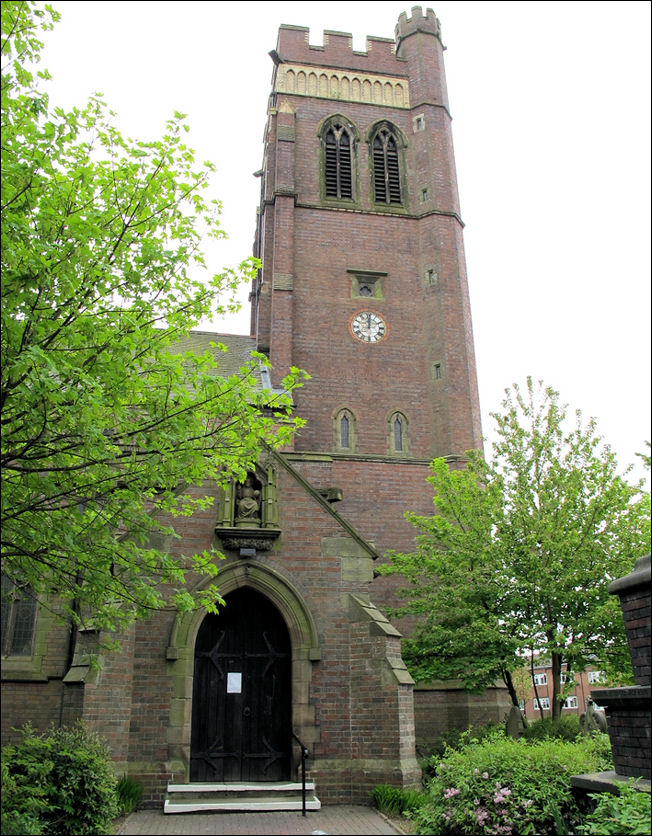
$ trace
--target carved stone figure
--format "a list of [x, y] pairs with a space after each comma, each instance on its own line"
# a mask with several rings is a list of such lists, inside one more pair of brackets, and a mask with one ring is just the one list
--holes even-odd
[[237, 509], [236, 518], [236, 525], [245, 523], [249, 525], [260, 526], [260, 501], [261, 491], [255, 488], [254, 479], [252, 475], [248, 474], [243, 485], [237, 485], [236, 500], [236, 505]]

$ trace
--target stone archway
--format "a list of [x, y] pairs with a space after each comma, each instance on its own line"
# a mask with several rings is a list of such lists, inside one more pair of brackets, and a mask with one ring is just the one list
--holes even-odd
[[[320, 660], [320, 648], [315, 624], [311, 614], [296, 589], [278, 572], [261, 563], [250, 561], [239, 561], [228, 565], [220, 571], [219, 582], [220, 593], [224, 596], [237, 589], [247, 587], [262, 594], [278, 609], [288, 629], [291, 646], [292, 701], [291, 710], [292, 730], [308, 748], [319, 739], [319, 731], [315, 724], [314, 709], [309, 703], [309, 691], [313, 662]], [[174, 691], [168, 727], [169, 761], [167, 766], [173, 781], [182, 783], [190, 781], [192, 707], [195, 641], [206, 612], [199, 611], [178, 616], [172, 629], [167, 650], [167, 658], [174, 681]], [[292, 775], [296, 770], [300, 751], [297, 746], [293, 749]]]

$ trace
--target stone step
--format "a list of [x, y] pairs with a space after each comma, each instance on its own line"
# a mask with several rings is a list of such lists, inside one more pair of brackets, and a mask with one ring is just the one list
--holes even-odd
[[[302, 810], [302, 784], [294, 782], [235, 782], [231, 783], [208, 783], [168, 784], [168, 792], [164, 806], [164, 812], [169, 814], [202, 811], [283, 811]], [[322, 807], [319, 800], [314, 794], [315, 782], [306, 782], [306, 810], [318, 810]]]

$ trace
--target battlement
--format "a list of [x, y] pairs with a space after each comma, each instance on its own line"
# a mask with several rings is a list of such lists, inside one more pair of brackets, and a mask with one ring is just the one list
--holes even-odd
[[405, 12], [401, 13], [397, 24], [395, 28], [396, 46], [396, 52], [399, 52], [402, 41], [407, 37], [418, 32], [423, 32], [433, 35], [441, 40], [441, 27], [440, 22], [431, 8], [427, 8], [424, 16], [422, 6], [415, 6], [411, 8], [412, 17], [408, 18]]
[[299, 63], [328, 66], [333, 68], [352, 69], [367, 72], [395, 74], [406, 74], [404, 62], [396, 56], [394, 39], [371, 36], [366, 37], [366, 52], [353, 50], [352, 37], [350, 33], [327, 30], [323, 32], [323, 46], [310, 45], [309, 38], [310, 31], [307, 27], [283, 25], [280, 26], [276, 52], [282, 63]]

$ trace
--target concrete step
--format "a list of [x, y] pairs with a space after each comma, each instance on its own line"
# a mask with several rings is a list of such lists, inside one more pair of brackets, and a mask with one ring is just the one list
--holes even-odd
[[[231, 783], [206, 783], [168, 784], [168, 791], [164, 806], [164, 813], [183, 813], [199, 811], [289, 811], [302, 809], [302, 784], [293, 782], [235, 782]], [[314, 782], [306, 782], [306, 810], [320, 810], [321, 803], [314, 793], [315, 787]]]

